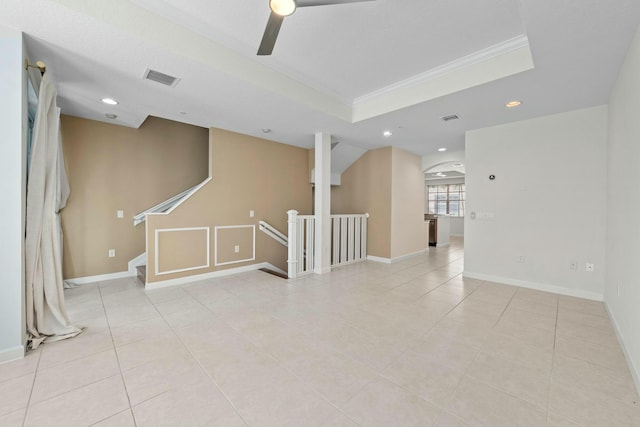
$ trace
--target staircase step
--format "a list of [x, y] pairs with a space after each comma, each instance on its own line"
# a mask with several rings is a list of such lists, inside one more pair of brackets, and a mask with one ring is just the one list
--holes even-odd
[[140, 281], [144, 284], [146, 283], [146, 265], [140, 265], [136, 267], [137, 271], [137, 276]]
[[260, 268], [259, 270], [272, 275], [285, 279], [289, 279], [287, 275], [280, 272], [276, 271], [266, 268]]

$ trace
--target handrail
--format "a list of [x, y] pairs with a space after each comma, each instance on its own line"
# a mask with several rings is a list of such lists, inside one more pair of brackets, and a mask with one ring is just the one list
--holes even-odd
[[287, 236], [282, 233], [272, 226], [264, 221], [260, 220], [259, 223], [259, 229], [271, 237], [278, 242], [285, 246], [288, 246], [288, 240]]
[[211, 179], [207, 178], [206, 180], [164, 201], [134, 216], [134, 227], [145, 221], [148, 214], [155, 213], [163, 213], [171, 210], [180, 204], [180, 203], [198, 190]]

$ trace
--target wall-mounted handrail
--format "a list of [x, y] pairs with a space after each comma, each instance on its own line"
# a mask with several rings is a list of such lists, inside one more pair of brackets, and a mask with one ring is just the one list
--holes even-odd
[[288, 240], [287, 236], [282, 233], [272, 226], [264, 221], [260, 220], [259, 223], [259, 229], [271, 237], [278, 242], [285, 246], [288, 246]]
[[210, 181], [209, 177], [206, 180], [164, 201], [134, 216], [134, 227], [145, 221], [148, 214], [155, 213], [168, 213], [176, 207]]

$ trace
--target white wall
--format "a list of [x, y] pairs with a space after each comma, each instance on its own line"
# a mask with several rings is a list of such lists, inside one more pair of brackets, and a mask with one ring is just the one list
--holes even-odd
[[426, 155], [422, 157], [422, 170], [425, 171], [435, 166], [445, 163], [453, 162], [457, 162], [464, 163], [465, 159], [465, 151], [446, 151], [444, 152], [437, 152], [431, 155]]
[[452, 236], [456, 236], [460, 237], [464, 236], [464, 217], [451, 217], [450, 220], [450, 235]]
[[[575, 111], [468, 132], [466, 136], [466, 161], [465, 276], [480, 278], [599, 300], [603, 298], [605, 270], [607, 108], [607, 106]], [[584, 267], [587, 262], [595, 264], [595, 272], [587, 272]], [[478, 218], [482, 212], [495, 215], [492, 220]], [[577, 262], [577, 271], [569, 268], [570, 262]], [[487, 178], [492, 174], [497, 177], [492, 181]], [[472, 212], [476, 212], [476, 220], [471, 219]], [[524, 257], [524, 263], [518, 262], [519, 257]]]
[[610, 97], [609, 112], [609, 137], [607, 163], [607, 203], [609, 207], [607, 223], [606, 250], [606, 277], [605, 302], [622, 342], [637, 385], [640, 390], [640, 280], [638, 274], [638, 261], [640, 257], [640, 72], [640, 33], [637, 33]]
[[2, 204], [0, 211], [0, 288], [0, 362], [23, 356], [24, 330], [24, 262], [23, 258], [25, 185], [24, 170], [26, 127], [26, 75], [23, 64], [23, 52], [22, 33], [0, 27], [0, 121], [0, 196]]

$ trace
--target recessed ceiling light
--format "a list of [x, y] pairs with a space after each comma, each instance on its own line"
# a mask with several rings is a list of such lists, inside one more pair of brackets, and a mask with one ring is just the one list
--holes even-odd
[[519, 106], [523, 103], [522, 102], [518, 100], [514, 100], [506, 103], [505, 106], [507, 108], [514, 108]]
[[111, 98], [102, 98], [101, 101], [106, 104], [111, 105], [117, 105], [118, 103], [119, 102]]
[[270, 133], [271, 131], [271, 129], [267, 128], [263, 128], [262, 131], [264, 133]]
[[383, 132], [383, 136], [385, 137], [389, 137], [392, 136], [392, 132], [388, 130], [387, 130]]
[[112, 113], [108, 113], [104, 115], [109, 119], [116, 119], [117, 117], [117, 115]]
[[445, 148], [439, 148], [438, 151], [441, 152], [447, 151], [447, 149]]

